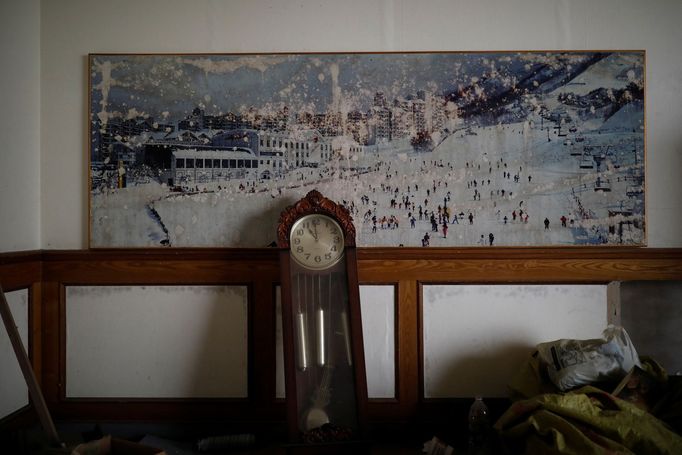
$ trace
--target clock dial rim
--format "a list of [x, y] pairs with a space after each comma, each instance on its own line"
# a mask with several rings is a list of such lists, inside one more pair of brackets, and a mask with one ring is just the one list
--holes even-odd
[[[318, 271], [326, 270], [338, 264], [345, 256], [345, 235], [340, 223], [336, 221], [333, 217], [323, 213], [310, 213], [296, 220], [292, 225], [290, 230], [289, 239], [290, 256], [294, 261], [297, 264], [307, 270]], [[339, 246], [340, 251], [337, 256], [328, 262], [321, 263], [320, 265], [312, 264], [307, 263], [299, 258], [299, 256], [294, 250], [294, 233], [298, 226], [306, 220], [310, 220], [316, 218], [322, 218], [330, 222], [335, 226], [335, 230], [341, 238]]]

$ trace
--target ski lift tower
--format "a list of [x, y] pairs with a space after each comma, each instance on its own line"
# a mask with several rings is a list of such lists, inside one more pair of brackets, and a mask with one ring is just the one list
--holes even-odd
[[601, 165], [604, 160], [605, 160], [609, 150], [610, 146], [609, 144], [604, 151], [593, 155], [593, 159], [595, 162], [596, 166], [596, 170], [597, 172], [601, 172]]
[[633, 138], [633, 146], [634, 162], [634, 166], [630, 169], [629, 174], [629, 178], [633, 180], [636, 185], [642, 185], [644, 181], [644, 174], [642, 169], [640, 166], [640, 160], [638, 156], [638, 152], [635, 138]]
[[611, 191], [611, 187], [610, 182], [607, 178], [602, 180], [601, 176], [598, 176], [596, 181], [595, 184], [594, 191], [610, 192]]
[[606, 146], [606, 151], [598, 154], [593, 155], [593, 160], [595, 161], [597, 174], [598, 174], [597, 179], [594, 190], [597, 191], [609, 192], [611, 189], [610, 181], [607, 179], [602, 179], [600, 174], [601, 170], [601, 163], [605, 160], [610, 146]]
[[558, 137], [563, 137], [567, 136], [567, 134], [564, 130], [562, 133], [562, 126], [564, 122], [562, 118], [560, 112], [557, 116], [556, 126], [554, 126], [554, 130], [556, 128]]

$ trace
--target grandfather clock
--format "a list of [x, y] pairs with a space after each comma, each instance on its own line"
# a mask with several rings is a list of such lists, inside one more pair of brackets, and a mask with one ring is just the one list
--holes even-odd
[[282, 311], [288, 431], [290, 442], [306, 445], [342, 444], [362, 440], [366, 426], [367, 388], [363, 346], [354, 226], [349, 211], [313, 189], [302, 199], [281, 213], [277, 231], [281, 274]]

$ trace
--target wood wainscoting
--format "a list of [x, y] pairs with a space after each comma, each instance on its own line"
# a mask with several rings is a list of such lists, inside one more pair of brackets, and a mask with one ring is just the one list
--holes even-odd
[[[48, 405], [54, 419], [101, 420], [224, 420], [259, 423], [285, 420], [284, 401], [276, 398], [275, 371], [276, 288], [279, 280], [278, 249], [143, 249], [51, 250], [0, 254], [0, 283], [7, 292], [27, 287], [30, 291], [30, 355]], [[249, 345], [248, 399], [75, 399], [66, 397], [65, 288], [69, 286], [146, 285], [227, 285], [247, 285], [249, 292]], [[422, 394], [421, 287], [425, 284], [483, 283], [488, 284], [604, 284], [615, 281], [646, 280], [682, 280], [682, 249], [569, 247], [561, 248], [362, 248], [357, 251], [360, 284], [394, 285], [396, 292], [396, 370], [395, 399], [369, 400], [369, 418], [375, 422], [405, 422], [447, 414], [447, 402], [424, 399]]]

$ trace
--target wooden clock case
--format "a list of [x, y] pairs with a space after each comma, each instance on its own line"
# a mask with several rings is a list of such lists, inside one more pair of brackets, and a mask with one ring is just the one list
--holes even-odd
[[[312, 190], [303, 198], [283, 211], [280, 216], [277, 233], [279, 252], [284, 352], [285, 385], [287, 404], [287, 422], [289, 439], [292, 443], [308, 445], [338, 443], [345, 444], [363, 440], [366, 434], [367, 387], [363, 344], [354, 225], [348, 209], [325, 197], [316, 190]], [[290, 239], [291, 229], [295, 222], [305, 216], [313, 213], [326, 215], [336, 221], [343, 231], [345, 252], [344, 259], [326, 271], [318, 272], [306, 270], [290, 256]], [[319, 384], [326, 376], [319, 371], [336, 371], [337, 377], [342, 371], [343, 356], [338, 351], [346, 349], [349, 358], [343, 365], [349, 371], [332, 386], [331, 395], [351, 384], [354, 388], [353, 396], [340, 399], [342, 406], [352, 413], [352, 435], [345, 435], [340, 441], [317, 439], [319, 435], [311, 435], [313, 429], [306, 427], [306, 411], [310, 421], [310, 403], [316, 400], [315, 396], [301, 396], [310, 393], [310, 382]], [[329, 295], [330, 304], [337, 306], [328, 315], [337, 321], [325, 339], [336, 337], [335, 348], [329, 351], [326, 368], [315, 362], [321, 358], [312, 351], [306, 355], [307, 363], [301, 366], [300, 337], [300, 329], [303, 319], [300, 301], [319, 294]], [[339, 333], [346, 330], [345, 347], [339, 340]], [[321, 335], [311, 332], [311, 336], [306, 337], [311, 345], [310, 340]], [[330, 411], [329, 424], [334, 424], [334, 413]], [[342, 312], [346, 313], [343, 317], [343, 324], [337, 323]], [[308, 327], [316, 319], [307, 317]], [[301, 285], [303, 278], [305, 289]], [[301, 321], [296, 320], [297, 314]]]

